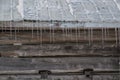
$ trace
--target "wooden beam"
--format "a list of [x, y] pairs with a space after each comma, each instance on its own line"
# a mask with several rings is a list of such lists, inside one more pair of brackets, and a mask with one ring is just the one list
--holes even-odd
[[[107, 31], [109, 31], [109, 34], [104, 34], [105, 32], [105, 30], [102, 36], [102, 30], [100, 29], [96, 30], [96, 28], [94, 31], [94, 28], [92, 33], [93, 34], [89, 33], [89, 29], [85, 29], [85, 30], [80, 29], [80, 31], [77, 31], [77, 34], [76, 31], [72, 30], [74, 31], [70, 30], [67, 30], [67, 33], [62, 30], [56, 30], [51, 32], [49, 28], [48, 30], [43, 30], [42, 33], [42, 35], [40, 31], [30, 31], [32, 30], [28, 31], [25, 30], [21, 31], [15, 31], [11, 32], [9, 31], [1, 32], [0, 35], [0, 44], [12, 44], [16, 43], [27, 44], [35, 44], [50, 43], [86, 43], [90, 44], [95, 43], [100, 43], [102, 44], [104, 40], [104, 43], [112, 43], [117, 45], [115, 46], [118, 46], [119, 45], [119, 40], [120, 42], [119, 38], [118, 33], [116, 35], [115, 29], [111, 29]], [[116, 44], [117, 42], [118, 44]]]
[[[0, 71], [0, 75], [41, 75], [38, 73], [41, 73], [39, 72], [44, 70], [15, 70], [13, 71]], [[47, 70], [52, 73], [48, 74], [49, 75], [65, 75], [63, 76], [68, 75], [85, 75], [83, 71], [85, 70]], [[119, 70], [94, 70], [92, 73], [92, 75], [105, 75], [116, 74], [120, 74], [119, 72], [120, 72]]]
[[42, 46], [40, 45], [1, 45], [0, 48], [0, 53], [1, 57], [12, 57], [27, 58], [53, 58], [57, 57], [55, 58], [60, 57], [120, 57], [120, 48], [118, 47], [116, 47], [112, 45], [108, 45], [104, 46], [104, 48], [98, 44], [98, 45], [96, 44], [91, 46], [83, 44], [77, 44], [77, 45], [73, 43], [68, 43], [70, 44], [43, 44]]

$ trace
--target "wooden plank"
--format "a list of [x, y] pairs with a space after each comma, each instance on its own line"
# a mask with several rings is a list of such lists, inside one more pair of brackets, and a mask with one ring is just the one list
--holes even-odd
[[104, 48], [98, 44], [90, 46], [89, 45], [81, 44], [77, 44], [77, 45], [73, 43], [68, 43], [70, 44], [66, 43], [68, 44], [43, 44], [42, 46], [38, 45], [19, 45], [21, 46], [17, 45], [19, 46], [9, 45], [1, 45], [0, 48], [0, 53], [1, 57], [16, 57], [31, 58], [33, 57], [34, 58], [52, 57], [54, 58], [55, 57], [118, 57], [120, 56], [119, 51], [120, 53], [120, 49], [119, 47], [115, 47], [112, 45], [111, 44], [109, 45], [104, 46]]
[[[59, 30], [51, 32], [50, 33], [50, 29], [48, 30], [43, 30], [42, 35], [41, 35], [39, 31], [23, 31], [25, 30], [21, 31], [15, 31], [11, 32], [11, 35], [9, 31], [7, 32], [0, 33], [0, 44], [12, 44], [16, 43], [27, 44], [33, 44], [48, 43], [64, 43], [68, 42], [73, 43], [84, 43], [82, 42], [90, 44], [91, 41], [91, 43], [95, 42], [93, 43], [98, 43], [98, 42], [102, 44], [102, 29], [98, 30], [94, 30], [93, 28], [93, 34], [91, 38], [90, 36], [89, 29], [82, 30], [78, 31], [81, 33], [76, 33], [76, 31], [68, 31], [66, 35], [66, 32], [62, 32], [64, 31], [62, 30], [59, 31]], [[106, 38], [104, 33], [104, 36], [103, 34], [104, 41], [106, 44], [107, 42], [110, 43], [116, 44], [116, 40], [118, 44], [119, 39], [117, 35], [116, 37], [115, 29], [110, 30], [112, 29], [109, 30], [109, 35], [107, 34]]]
[[82, 57], [80, 58], [76, 57], [78, 58], [74, 57], [69, 57], [65, 58], [0, 58], [0, 70], [34, 70], [32, 69], [39, 70], [54, 70], [52, 69], [57, 70], [68, 70], [83, 69], [87, 68], [98, 69], [103, 69], [105, 70], [108, 69], [106, 70], [111, 69], [118, 69], [119, 71], [119, 56], [118, 58], [108, 57], [91, 57], [93, 58], [89, 57], [84, 58]]
[[[31, 76], [23, 75], [19, 75], [15, 76], [17, 75], [12, 76], [8, 75], [9, 76], [0, 76], [0, 79], [3, 80], [41, 80], [41, 76], [39, 75], [29, 75]], [[91, 80], [87, 78], [83, 75], [84, 76], [71, 75], [73, 76], [49, 76], [47, 80], [77, 80], [75, 79], [82, 80]], [[93, 76], [93, 80], [108, 80], [106, 79], [113, 80], [119, 80], [120, 76], [119, 78], [119, 75], [95, 75], [97, 76]]]
[[[26, 27], [25, 26], [19, 27], [21, 26], [14, 26], [10, 27], [8, 23], [8, 26], [3, 26], [1, 27], [0, 25], [0, 31], [3, 31], [1, 30], [5, 31], [16, 31], [14, 30], [19, 31], [17, 30], [22, 31], [28, 31], [35, 30], [33, 31], [42, 30], [50, 31], [50, 27], [48, 26], [43, 27], [45, 26], [42, 27], [42, 26], [33, 27], [30, 25]], [[78, 28], [72, 27], [64, 27], [54, 26], [53, 28], [55, 32], [58, 31], [62, 31], [63, 29], [66, 30], [64, 29], [69, 29], [73, 31], [79, 30], [83, 31], [87, 30], [86, 31], [89, 29], [92, 29], [96, 31], [100, 31], [102, 29], [107, 29], [111, 31], [111, 30], [115, 30], [115, 27], [96, 27], [98, 26], [94, 27], [76, 27]], [[116, 28], [119, 29], [119, 27]], [[10, 29], [11, 29], [12, 30], [10, 30]]]
[[[0, 75], [41, 75], [41, 73], [39, 72], [43, 71], [42, 72], [46, 70], [12, 70], [14, 71], [0, 71]], [[49, 72], [48, 75], [65, 75], [63, 76], [68, 75], [85, 75], [84, 72], [84, 70], [49, 70], [50, 74]], [[115, 75], [120, 74], [119, 71], [120, 73], [120, 71], [116, 70], [96, 70], [92, 71], [92, 74], [90, 75], [104, 75], [117, 74]]]

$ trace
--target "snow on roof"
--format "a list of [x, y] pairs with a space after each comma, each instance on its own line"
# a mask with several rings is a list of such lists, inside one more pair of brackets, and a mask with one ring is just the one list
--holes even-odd
[[[108, 26], [112, 25], [109, 23], [111, 23], [116, 26], [119, 26], [120, 24], [120, 0], [0, 0], [0, 10], [1, 8], [0, 16], [0, 20], [25, 20], [32, 20], [49, 21], [53, 20], [64, 21], [76, 21], [85, 22], [89, 22], [88, 25], [95, 26], [103, 25], [104, 26]], [[116, 24], [113, 24], [114, 23]]]

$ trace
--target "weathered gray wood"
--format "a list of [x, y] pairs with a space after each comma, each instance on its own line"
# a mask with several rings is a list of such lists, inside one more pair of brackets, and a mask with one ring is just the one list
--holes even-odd
[[[27, 76], [28, 75], [23, 75], [21, 76], [18, 75], [14, 76], [0, 76], [0, 80], [42, 80], [40, 78], [42, 77], [39, 75], [35, 75], [37, 76], [33, 75]], [[83, 75], [84, 76], [79, 76], [73, 75], [71, 76], [50, 76], [49, 75], [48, 80], [77, 80], [75, 79], [80, 80], [91, 80], [87, 78]], [[98, 75], [100, 76], [97, 75], [95, 76], [93, 76], [93, 80], [119, 80], [120, 76], [118, 75]]]
[[2, 57], [37, 57], [35, 58], [40, 57], [58, 57], [56, 56], [60, 57], [58, 56], [63, 57], [68, 57], [72, 56], [79, 57], [105, 57], [103, 56], [110, 57], [118, 57], [120, 56], [119, 51], [120, 53], [120, 49], [119, 47], [115, 47], [115, 46], [111, 44], [107, 45], [104, 46], [104, 49], [102, 45], [96, 44], [94, 44], [90, 46], [87, 44], [79, 44], [71, 43], [67, 43], [65, 44], [43, 44], [42, 46], [40, 45], [22, 45], [18, 46], [10, 45], [0, 45], [0, 53]]
[[39, 71], [37, 70], [10, 70], [12, 71], [9, 70], [7, 71], [0, 71], [0, 75], [38, 75], [39, 73]]
[[[119, 46], [117, 45], [116, 44], [115, 30], [110, 30], [110, 34], [105, 41], [105, 43], [106, 44], [102, 45], [101, 33], [101, 29], [94, 32], [94, 39], [92, 44], [89, 44], [89, 40], [88, 35], [84, 34], [84, 30], [81, 30], [81, 37], [78, 37], [77, 35], [78, 40], [76, 40], [75, 34], [75, 30], [73, 30], [73, 34], [70, 34], [66, 36], [63, 36], [63, 32], [62, 34], [61, 30], [55, 31], [55, 41], [56, 44], [52, 44], [54, 42], [52, 42], [49, 44], [45, 44], [46, 43], [50, 43], [49, 31], [50, 30], [46, 30], [44, 34], [44, 39], [43, 37], [44, 44], [40, 45], [40, 37], [39, 39], [35, 30], [34, 34], [34, 38], [32, 38], [31, 31], [30, 32], [31, 29], [27, 32], [23, 30], [23, 33], [22, 31], [18, 32], [17, 30], [17, 40], [15, 40], [14, 30], [12, 33], [13, 35], [11, 38], [9, 31], [7, 33], [7, 31], [0, 34], [0, 56], [1, 54], [0, 63], [0, 71], [7, 71], [11, 70], [11, 71], [15, 70], [19, 72], [17, 73], [21, 73], [18, 71], [31, 70], [60, 70], [58, 71], [67, 70], [82, 70], [88, 68], [90, 68], [98, 70], [119, 70], [119, 66], [120, 50]], [[0, 80], [40, 80], [41, 75], [32, 75], [26, 76], [28, 75], [23, 76], [17, 75], [12, 76], [8, 75], [10, 76], [0, 76]], [[49, 75], [49, 80], [90, 80], [84, 76], [86, 75], [80, 76], [81, 75], [77, 75], [65, 76], [67, 75], [59, 76], [55, 76], [51, 75], [50, 77]], [[119, 80], [119, 75], [115, 74], [113, 75], [108, 74], [110, 75], [97, 75], [93, 76], [93, 80]], [[65, 41], [60, 37], [65, 37], [66, 40]], [[1, 45], [3, 44], [12, 44], [10, 45]], [[25, 44], [32, 44], [32, 45], [24, 45]], [[23, 58], [16, 58], [18, 57], [25, 57]], [[83, 43], [77, 43], [79, 42], [85, 42]], [[83, 37], [87, 37], [86, 39]], [[33, 45], [34, 44], [36, 44], [38, 45]], [[20, 45], [17, 44], [21, 43], [20, 44]], [[70, 42], [68, 43], [65, 42]], [[32, 72], [27, 72], [30, 73]], [[71, 38], [72, 36], [72, 40]]]
[[[49, 75], [65, 75], [63, 76], [68, 75], [86, 75], [84, 72], [84, 68], [83, 70], [81, 69], [77, 69], [75, 70], [48, 70], [50, 71], [42, 70], [12, 70], [4, 71], [0, 71], [0, 75], [41, 75], [41, 73], [46, 71], [48, 74]], [[108, 75], [112, 74], [115, 75], [113, 74], [119, 75], [120, 73], [119, 74], [120, 71], [118, 69], [114, 70], [116, 69], [108, 70], [102, 70], [98, 69], [100, 70], [93, 70], [91, 75]]]
[[60, 70], [68, 70], [72, 69], [70, 70], [77, 69], [91, 68], [96, 69], [119, 69], [119, 56], [118, 58], [104, 57], [103, 58], [99, 57], [92, 57], [94, 58], [86, 57], [87, 58], [83, 57], [79, 58], [74, 57], [71, 57], [67, 58], [36, 58], [38, 59], [34, 58], [29, 58], [31, 59], [27, 58], [0, 58], [0, 70], [31, 70], [35, 69], [39, 70], [37, 69], [42, 70], [53, 70], [53, 69], [57, 70], [55, 69]]
[[13, 30], [14, 31], [10, 33], [10, 31], [1, 32], [0, 37], [0, 44], [12, 44], [16, 43], [29, 44], [33, 44], [48, 43], [65, 43], [67, 42], [76, 43], [80, 42], [79, 43], [83, 42], [91, 44], [88, 42], [93, 42], [98, 43], [98, 42], [102, 44], [102, 33], [104, 34], [103, 36], [105, 43], [109, 42], [110, 43], [116, 44], [116, 41], [117, 41], [118, 43], [119, 39], [118, 37], [117, 40], [115, 40], [117, 39], [115, 38], [119, 36], [116, 36], [115, 29], [108, 29], [109, 33], [109, 34], [110, 35], [106, 34], [107, 35], [105, 38], [105, 29], [103, 33], [102, 31], [102, 28], [100, 29], [93, 29], [93, 33], [91, 38], [90, 34], [91, 34], [89, 31], [89, 29], [81, 29], [77, 30], [77, 33], [75, 29], [64, 29], [63, 31], [63, 29], [52, 31], [52, 32], [51, 34], [50, 29], [44, 30], [43, 28], [42, 33], [42, 34], [41, 36], [41, 32], [36, 30], [35, 31], [34, 30], [32, 35], [32, 30], [32, 29], [28, 31], [24, 30], [23, 31]]

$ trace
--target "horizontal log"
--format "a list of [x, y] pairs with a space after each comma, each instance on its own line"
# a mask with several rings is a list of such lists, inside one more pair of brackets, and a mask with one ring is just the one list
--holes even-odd
[[114, 57], [91, 57], [93, 58], [89, 57], [84, 58], [86, 57], [77, 58], [79, 57], [70, 57], [64, 58], [66, 57], [62, 58], [61, 57], [59, 58], [0, 58], [0, 68], [1, 72], [3, 70], [34, 70], [32, 69], [39, 70], [68, 70], [83, 69], [87, 68], [98, 69], [104, 69], [104, 70], [108, 69], [106, 70], [111, 69], [115, 69], [119, 70], [119, 56], [118, 58]]
[[[32, 30], [28, 31], [9, 31], [1, 32], [0, 35], [0, 44], [12, 44], [16, 43], [27, 44], [34, 44], [51, 43], [70, 43], [68, 42], [73, 43], [88, 43], [89, 45], [95, 43], [101, 43], [103, 45], [105, 43], [109, 43], [116, 44], [118, 46], [120, 42], [120, 37], [119, 32], [115, 32], [117, 31], [114, 29], [108, 29], [107, 32], [107, 34], [105, 30], [103, 32], [102, 29], [94, 30], [94, 28], [91, 32], [91, 29], [89, 29], [73, 31], [69, 29], [66, 30], [59, 30], [61, 31], [57, 30], [58, 31], [50, 30], [41, 30], [43, 31], [39, 30], [33, 31]], [[118, 29], [116, 30], [118, 31]]]
[[82, 44], [77, 44], [77, 45], [73, 43], [69, 43], [65, 44], [43, 44], [42, 46], [40, 45], [1, 45], [0, 48], [0, 53], [1, 57], [14, 57], [29, 58], [48, 58], [63, 57], [120, 57], [119, 51], [120, 53], [120, 48], [118, 47], [116, 47], [112, 45], [108, 45], [104, 46], [104, 48], [98, 44], [89, 46], [90, 45]]
[[[51, 58], [64, 57], [120, 57], [120, 55], [89, 55], [85, 54], [87, 55], [45, 55], [41, 56], [37, 55], [33, 56], [32, 55], [26, 56], [16, 56], [14, 57], [23, 58]], [[8, 57], [10, 57], [9, 55]]]
[[[15, 70], [17, 71], [13, 70], [15, 71], [0, 71], [0, 75], [41, 75], [40, 71], [41, 72], [48, 71], [46, 70]], [[48, 75], [85, 75], [84, 72], [84, 70], [49, 70], [50, 74], [49, 72]], [[96, 70], [92, 71], [92, 74], [90, 75], [105, 75], [116, 74], [120, 74], [119, 72], [120, 72], [119, 70]]]
[[17, 71], [0, 71], [0, 75], [38, 75], [39, 74], [37, 70], [22, 70], [24, 71], [20, 70], [15, 70]]
[[86, 30], [91, 29], [95, 31], [99, 31], [103, 29], [103, 30], [107, 29], [105, 30], [113, 30], [118, 29], [119, 31], [120, 28], [118, 27], [114, 28], [116, 27], [96, 27], [98, 26], [94, 27], [63, 27], [55, 26], [51, 28], [52, 27], [46, 27], [48, 26], [44, 27], [35, 26], [37, 27], [29, 26], [30, 27], [21, 26], [23, 27], [15, 26], [11, 26], [13, 27], [7, 26], [9, 27], [4, 26], [6, 27], [2, 26], [4, 27], [0, 27], [0, 31], [16, 31], [14, 30], [19, 31], [28, 31], [35, 30], [33, 31], [43, 30], [47, 31], [54, 30], [55, 32], [58, 31], [69, 30], [74, 31], [78, 30], [79, 31], [88, 31]]
[[[7, 75], [3, 76], [4, 75], [0, 76], [0, 79], [3, 80], [29, 80], [27, 79], [32, 80], [40, 80], [41, 78], [41, 76], [39, 75], [16, 75], [18, 76], [14, 75]], [[77, 79], [82, 80], [87, 80], [89, 79], [84, 76], [86, 75], [71, 75], [73, 76], [69, 75], [71, 76], [67, 75], [62, 75], [64, 76], [60, 75], [62, 76], [59, 75], [57, 76], [48, 76], [48, 80], [57, 80], [55, 79], [60, 80], [73, 80]], [[95, 75], [93, 76], [93, 80], [99, 80], [100, 79], [105, 80], [109, 79], [110, 80], [119, 80], [120, 76], [119, 78], [119, 75], [115, 75], [111, 74], [113, 75]]]

